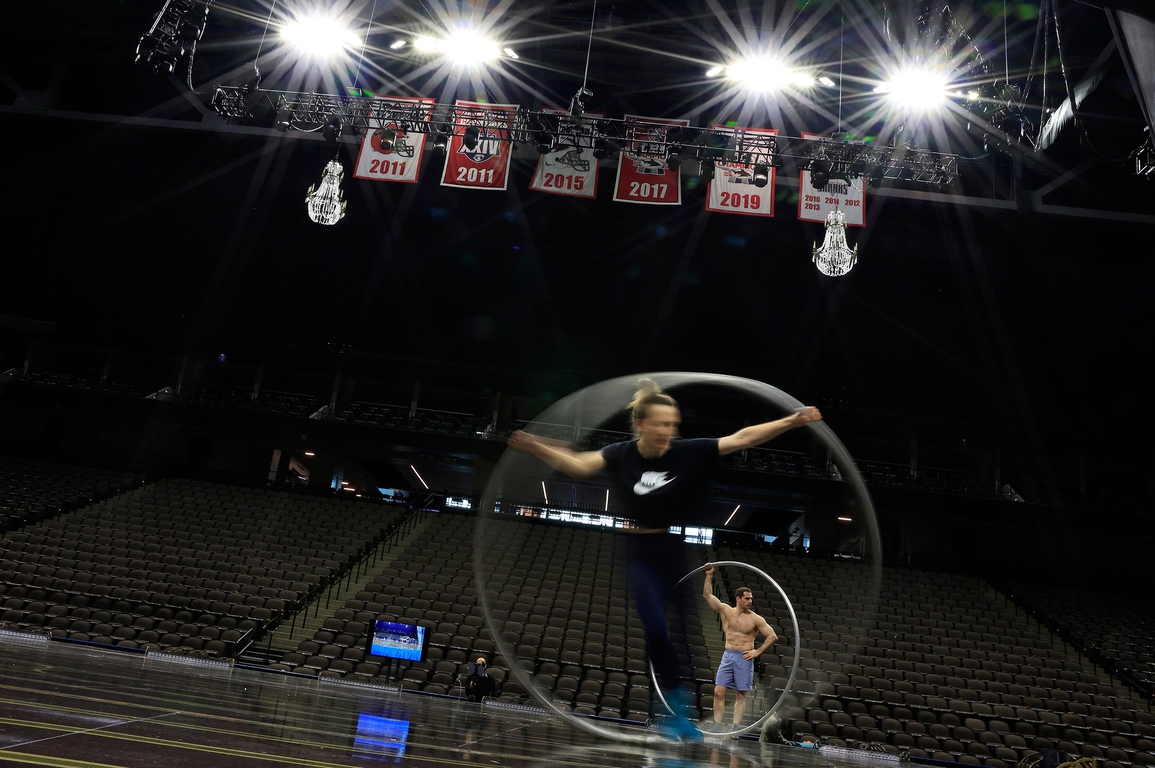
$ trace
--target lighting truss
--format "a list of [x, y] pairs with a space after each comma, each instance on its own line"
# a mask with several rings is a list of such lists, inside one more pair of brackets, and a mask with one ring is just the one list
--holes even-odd
[[204, 30], [209, 9], [214, 0], [165, 0], [164, 4], [148, 31], [139, 39], [136, 55], [136, 62], [151, 68], [159, 74], [172, 74], [178, 61], [194, 49]]
[[299, 92], [254, 90], [252, 85], [217, 87], [211, 105], [224, 117], [258, 124], [272, 119], [276, 129], [312, 131], [339, 123], [344, 131], [360, 134], [368, 129], [395, 123], [404, 132], [450, 135], [467, 126], [475, 126], [488, 138], [537, 146], [545, 134], [554, 140], [551, 146], [587, 148], [602, 152], [624, 150], [660, 157], [676, 155], [679, 161], [721, 162], [778, 167], [786, 157], [803, 166], [817, 160], [830, 162], [832, 178], [870, 177], [875, 184], [885, 179], [948, 185], [958, 176], [958, 155], [925, 151], [908, 145], [878, 146], [871, 143], [835, 138], [810, 139], [770, 135], [736, 128], [718, 129], [660, 125], [632, 118], [592, 118], [575, 109], [567, 116], [523, 109], [513, 111], [365, 97]]

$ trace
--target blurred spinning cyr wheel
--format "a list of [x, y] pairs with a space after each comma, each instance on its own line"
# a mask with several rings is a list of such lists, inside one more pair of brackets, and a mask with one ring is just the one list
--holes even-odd
[[[854, 708], [870, 711], [861, 689], [870, 697], [866, 630], [878, 610], [882, 570], [879, 528], [871, 499], [852, 458], [826, 422], [814, 422], [767, 446], [724, 458], [715, 483], [732, 493], [739, 484], [757, 512], [740, 518], [741, 531], [722, 530], [734, 497], [706, 501], [698, 538], [688, 529], [687, 564], [731, 560], [757, 568], [781, 586], [781, 592], [760, 577], [754, 584], [730, 583], [746, 576], [736, 569], [721, 569], [716, 579], [721, 598], [746, 585], [758, 593], [755, 609], [771, 623], [781, 640], [756, 661], [756, 682], [741, 727], [755, 733], [759, 722], [790, 736], [807, 733], [805, 709], [824, 705], [853, 717], [844, 702], [855, 698]], [[503, 695], [510, 701], [522, 696], [557, 713], [575, 727], [614, 741], [657, 742], [663, 737], [645, 731], [612, 727], [590, 715], [645, 722], [664, 711], [650, 678], [641, 626], [628, 589], [625, 535], [615, 532], [614, 494], [596, 481], [576, 482], [560, 476], [538, 458], [508, 449], [498, 462], [482, 496], [474, 541], [475, 564], [484, 626], [474, 647], [492, 648], [496, 664], [511, 670]], [[703, 373], [645, 374], [680, 402], [684, 434], [719, 438], [745, 425], [780, 418], [804, 405], [773, 386], [747, 379]], [[629, 437], [625, 408], [637, 386], [638, 376], [603, 381], [563, 398], [524, 427], [527, 432], [589, 451]], [[702, 599], [700, 573], [688, 591], [698, 626], [671, 627], [671, 636], [684, 656], [681, 672], [697, 689], [692, 713], [710, 727], [714, 674], [723, 645], [719, 622]], [[587, 525], [545, 526], [532, 524], [543, 519]], [[791, 596], [794, 619], [782, 593]]]

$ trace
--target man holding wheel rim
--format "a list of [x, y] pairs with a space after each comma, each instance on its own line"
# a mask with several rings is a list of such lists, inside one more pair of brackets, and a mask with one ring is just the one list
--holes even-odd
[[[753, 688], [754, 674], [753, 660], [771, 647], [779, 639], [775, 632], [763, 618], [751, 610], [753, 599], [752, 591], [746, 587], [740, 587], [735, 592], [733, 608], [724, 604], [713, 594], [713, 565], [706, 563], [703, 596], [710, 608], [720, 615], [725, 635], [726, 647], [716, 677], [714, 693], [714, 722], [708, 733], [724, 733], [725, 697], [727, 689], [735, 690], [733, 728], [738, 730], [746, 708], [746, 693]], [[755, 648], [755, 639], [759, 633], [766, 637], [761, 646]]]

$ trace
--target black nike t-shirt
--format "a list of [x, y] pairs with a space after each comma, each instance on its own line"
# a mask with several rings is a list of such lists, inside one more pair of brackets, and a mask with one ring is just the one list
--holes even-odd
[[653, 460], [644, 458], [639, 451], [636, 441], [618, 442], [600, 450], [620, 492], [619, 497], [629, 509], [631, 516], [640, 527], [663, 527], [693, 523], [701, 516], [700, 504], [706, 487], [720, 457], [717, 438], [675, 440], [663, 455]]

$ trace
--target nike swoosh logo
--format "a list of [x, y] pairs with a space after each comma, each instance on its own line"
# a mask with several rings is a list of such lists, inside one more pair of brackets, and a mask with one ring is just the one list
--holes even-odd
[[633, 490], [636, 495], [646, 495], [654, 491], [663, 487], [674, 480], [676, 478], [669, 478], [660, 481], [652, 485], [645, 485], [640, 481], [636, 483]]

